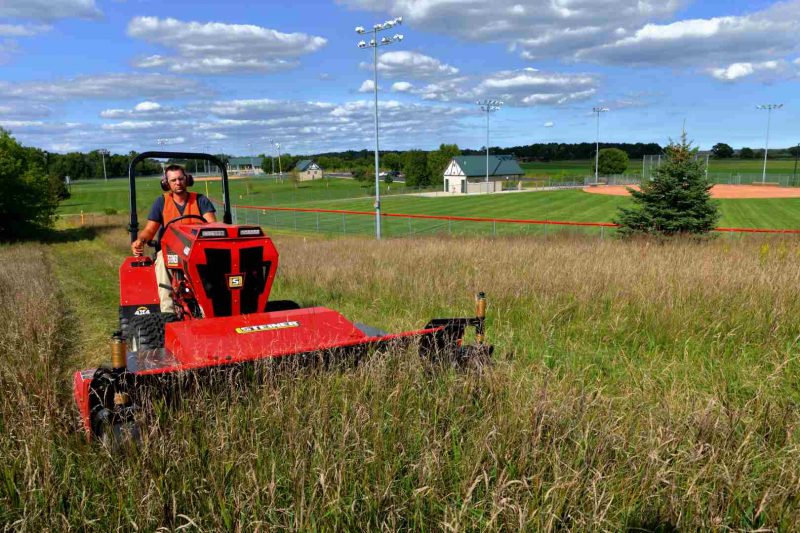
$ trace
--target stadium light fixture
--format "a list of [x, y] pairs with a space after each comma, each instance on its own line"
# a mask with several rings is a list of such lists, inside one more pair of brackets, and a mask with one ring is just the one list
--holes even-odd
[[764, 159], [763, 165], [762, 176], [762, 184], [765, 183], [766, 175], [767, 157], [768, 153], [769, 139], [770, 126], [771, 118], [771, 113], [773, 109], [779, 109], [783, 107], [783, 104], [762, 104], [755, 107], [760, 110], [768, 110], [768, 116], [766, 136]]
[[[378, 105], [378, 83], [377, 50], [379, 46], [386, 46], [403, 40], [403, 35], [399, 34], [383, 37], [378, 41], [378, 32], [390, 29], [398, 25], [402, 24], [402, 16], [397, 18], [380, 23], [374, 24], [371, 31], [372, 37], [367, 44], [364, 40], [358, 41], [358, 48], [362, 49], [367, 48], [373, 48], [373, 64], [374, 76], [373, 80], [375, 117], [374, 121], [375, 129], [375, 195], [376, 239], [381, 240], [381, 212], [379, 170], [379, 128]], [[363, 26], [357, 26], [355, 31], [360, 35], [367, 33]]]
[[597, 118], [596, 139], [596, 150], [595, 173], [595, 184], [598, 185], [599, 159], [599, 150], [600, 114], [604, 112], [608, 112], [610, 110], [605, 107], [593, 107], [592, 111], [596, 114]]
[[[163, 146], [167, 144], [170, 140], [166, 138], [158, 138], [157, 137], [156, 142], [163, 151]], [[162, 160], [161, 162], [162, 170], [162, 174], [164, 173], [165, 165], [165, 164]]]
[[502, 101], [490, 99], [486, 99], [475, 102], [480, 107], [481, 111], [486, 113], [486, 170], [485, 181], [487, 184], [487, 191], [488, 193], [489, 171], [489, 143], [490, 125], [489, 118], [491, 113], [499, 110], [504, 104]]

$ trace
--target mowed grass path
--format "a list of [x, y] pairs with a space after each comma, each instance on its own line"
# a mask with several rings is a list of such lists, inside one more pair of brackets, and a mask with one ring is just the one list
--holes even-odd
[[[384, 213], [437, 215], [448, 216], [588, 222], [612, 222], [620, 206], [630, 205], [630, 198], [589, 194], [579, 190], [563, 190], [454, 197], [430, 198], [413, 195], [389, 195], [382, 198]], [[374, 199], [366, 195], [367, 189], [364, 184], [345, 179], [333, 179], [323, 182], [303, 183], [298, 186], [288, 182], [278, 183], [261, 179], [231, 181], [231, 197], [233, 205], [282, 206], [343, 210], [372, 211]], [[725, 227], [776, 229], [800, 229], [800, 199], [730, 199], [717, 201], [722, 215], [719, 225]], [[73, 197], [61, 204], [60, 214], [97, 213], [109, 208], [121, 213], [128, 212], [128, 189], [126, 180], [113, 180], [107, 183], [96, 181], [76, 184], [72, 189]], [[137, 180], [138, 210], [141, 218], [145, 217], [151, 202], [161, 191], [155, 178]], [[359, 225], [372, 225], [368, 218], [351, 217], [350, 230], [357, 230]], [[212, 197], [221, 198], [219, 183], [211, 182], [207, 187]], [[206, 193], [205, 183], [199, 182], [193, 190]], [[392, 188], [393, 193], [402, 187], [396, 183]]]

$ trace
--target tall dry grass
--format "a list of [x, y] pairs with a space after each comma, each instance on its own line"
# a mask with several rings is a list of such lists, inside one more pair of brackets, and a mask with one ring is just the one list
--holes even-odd
[[[0, 520], [11, 529], [256, 529], [598, 529], [797, 529], [800, 525], [800, 464], [798, 400], [799, 248], [797, 242], [756, 240], [661, 244], [572, 239], [530, 240], [322, 240], [277, 236], [282, 261], [274, 295], [337, 308], [352, 319], [396, 330], [422, 326], [428, 317], [471, 314], [473, 292], [485, 289], [490, 299], [489, 336], [497, 347], [495, 367], [480, 373], [428, 368], [410, 350], [383, 354], [352, 370], [277, 372], [267, 378], [192, 392], [174, 409], [156, 400], [147, 410], [145, 435], [140, 449], [115, 455], [110, 448], [78, 438], [65, 372], [81, 363], [69, 335], [71, 319], [70, 291], [53, 285], [47, 246], [0, 248], [0, 287], [0, 395], [0, 473]], [[104, 237], [116, 254], [125, 247], [122, 235]]]

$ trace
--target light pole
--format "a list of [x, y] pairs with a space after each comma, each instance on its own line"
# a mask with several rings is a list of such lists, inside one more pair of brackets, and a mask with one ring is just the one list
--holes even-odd
[[[391, 37], [384, 37], [378, 41], [378, 32], [388, 30], [397, 25], [402, 24], [402, 16], [395, 19], [373, 25], [372, 31], [372, 38], [368, 43], [363, 40], [358, 43], [359, 48], [364, 49], [369, 47], [373, 48], [373, 57], [374, 75], [373, 79], [374, 87], [375, 117], [375, 198], [376, 226], [376, 239], [380, 240], [381, 236], [379, 166], [379, 137], [378, 102], [377, 50], [379, 46], [385, 46], [403, 40], [403, 34], [396, 34]], [[360, 36], [368, 32], [364, 27], [359, 26], [354, 29]]]
[[[170, 139], [164, 138], [160, 138], [156, 139], [156, 142], [163, 151], [163, 146], [167, 144], [169, 140]], [[161, 162], [162, 170], [162, 175], [164, 172], [165, 164], [162, 160]]]
[[105, 156], [110, 154], [108, 150], [103, 148], [103, 149], [98, 150], [101, 155], [104, 176], [104, 180], [107, 181], [107, 177], [105, 161]]
[[599, 184], [598, 183], [599, 159], [599, 142], [600, 120], [600, 113], [609, 111], [609, 109], [604, 107], [593, 107], [592, 111], [596, 114], [597, 118], [596, 137], [596, 150], [595, 173], [595, 185]]
[[[279, 166], [279, 174], [281, 181], [282, 179], [282, 169], [280, 157], [280, 143], [275, 142], [273, 139], [269, 139], [269, 143], [275, 148], [278, 160]], [[274, 176], [274, 157], [273, 160], [273, 166], [272, 170]]]
[[768, 150], [769, 140], [769, 135], [771, 116], [771, 111], [774, 109], [779, 109], [783, 107], [783, 104], [764, 104], [756, 106], [756, 108], [762, 110], [766, 109], [768, 112], [768, 117], [766, 137], [764, 160], [763, 166], [762, 179], [762, 184], [765, 183], [766, 174], [766, 170]]
[[488, 193], [489, 171], [489, 152], [490, 114], [499, 110], [504, 104], [502, 101], [494, 100], [482, 100], [475, 103], [480, 106], [481, 111], [486, 112], [486, 172], [485, 181], [487, 185], [487, 191]]
[[252, 142], [249, 142], [248, 145], [249, 153], [249, 157], [251, 165], [251, 169], [253, 173], [254, 176], [255, 174], [255, 168], [252, 155]]

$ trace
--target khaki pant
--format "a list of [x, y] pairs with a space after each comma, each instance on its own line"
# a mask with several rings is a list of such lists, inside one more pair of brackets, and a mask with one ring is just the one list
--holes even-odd
[[162, 313], [175, 313], [175, 307], [172, 295], [172, 290], [164, 287], [165, 286], [171, 287], [171, 280], [163, 258], [162, 251], [159, 251], [156, 256], [156, 259], [154, 264], [160, 302], [160, 309]]

